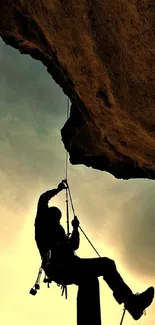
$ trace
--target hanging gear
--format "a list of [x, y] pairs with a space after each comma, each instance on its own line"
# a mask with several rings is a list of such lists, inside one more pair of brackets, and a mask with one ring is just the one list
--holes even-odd
[[40, 280], [42, 272], [43, 271], [41, 267], [40, 266], [36, 281], [33, 287], [31, 288], [30, 293], [30, 294], [35, 295], [36, 295], [37, 292], [40, 288]]
[[59, 287], [61, 286], [60, 290], [61, 288], [62, 292], [61, 296], [63, 296], [64, 292], [65, 293], [65, 297], [67, 300], [67, 285], [65, 285], [57, 284], [58, 288]]
[[[41, 277], [43, 270], [43, 264], [48, 265], [50, 262], [51, 255], [51, 251], [49, 250], [42, 260], [41, 266], [40, 266], [36, 281], [33, 287], [31, 288], [29, 293], [32, 295], [36, 295], [38, 290], [40, 289], [40, 283]], [[43, 282], [46, 283], [47, 283], [47, 287], [50, 288], [50, 285], [49, 284], [53, 281], [47, 277], [45, 273], [45, 276]]]

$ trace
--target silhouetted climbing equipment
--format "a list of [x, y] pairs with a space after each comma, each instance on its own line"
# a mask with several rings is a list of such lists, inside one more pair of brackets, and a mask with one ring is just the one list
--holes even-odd
[[[69, 213], [68, 198], [68, 190], [66, 186], [66, 210], [67, 226], [67, 235], [68, 239], [70, 235], [69, 224]], [[67, 285], [61, 285], [62, 293], [61, 295], [62, 297], [65, 292], [65, 296], [67, 300]], [[68, 153], [66, 149], [66, 174], [65, 172], [66, 179], [67, 181], [68, 173]], [[67, 115], [66, 117], [68, 121], [69, 115], [69, 98], [68, 96], [67, 107]], [[59, 284], [56, 285], [60, 286]]]
[[66, 300], [67, 298], [67, 285], [65, 285], [57, 284], [58, 287], [61, 286], [60, 290], [61, 289], [62, 289], [62, 293], [61, 295], [62, 297], [65, 292], [65, 294]]
[[124, 305], [123, 313], [120, 323], [120, 325], [124, 324], [123, 323], [124, 318], [126, 310], [125, 306]]
[[[67, 234], [68, 238], [70, 234], [69, 227], [69, 213], [68, 198], [68, 190], [66, 186], [66, 209], [67, 225]], [[66, 149], [66, 160], [65, 173], [65, 177], [67, 181], [68, 175], [68, 152]], [[69, 99], [68, 97], [67, 106], [67, 115], [66, 117], [68, 121], [69, 115]]]
[[[51, 253], [51, 251], [49, 250], [46, 255], [43, 259], [41, 265], [40, 269], [39, 267], [39, 271], [37, 277], [37, 278], [33, 287], [31, 288], [29, 293], [32, 295], [36, 295], [37, 292], [40, 288], [40, 283], [41, 277], [43, 270], [42, 266], [44, 262], [45, 257], [46, 259], [46, 264], [50, 263]], [[44, 283], [47, 283], [47, 287], [50, 288], [50, 283], [53, 281], [47, 277], [45, 273], [45, 276], [43, 280]]]
[[[97, 250], [96, 250], [94, 246], [87, 236], [85, 232], [83, 230], [79, 224], [79, 228], [90, 244], [98, 256], [101, 257]], [[75, 212], [72, 199], [71, 192], [68, 184], [68, 190], [70, 199], [73, 212], [74, 218], [76, 216], [75, 213]]]
[[40, 266], [36, 281], [33, 287], [31, 288], [30, 293], [30, 294], [35, 295], [36, 295], [38, 289], [39, 291], [40, 287], [40, 280], [42, 272], [43, 271], [41, 267]]
[[66, 187], [66, 211], [67, 225], [67, 234], [68, 238], [70, 234], [69, 227], [69, 213], [68, 198], [68, 191]]

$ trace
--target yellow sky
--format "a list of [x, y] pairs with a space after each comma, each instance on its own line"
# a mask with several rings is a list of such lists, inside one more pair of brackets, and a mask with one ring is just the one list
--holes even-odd
[[[61, 296], [60, 291], [56, 284], [52, 284], [50, 289], [46, 288], [45, 284], [42, 283], [40, 292], [34, 297], [29, 294], [29, 290], [35, 281], [40, 263], [39, 255], [35, 245], [33, 236], [34, 232], [33, 225], [33, 217], [36, 211], [34, 199], [33, 200], [21, 229], [18, 229], [18, 238], [9, 248], [3, 247], [3, 254], [0, 262], [1, 270], [0, 284], [1, 290], [1, 305], [2, 311], [0, 315], [1, 324], [7, 325], [12, 324], [20, 325], [22, 320], [22, 324], [36, 325], [42, 325], [42, 323], [60, 325], [60, 324], [71, 325], [76, 324], [76, 302], [77, 286], [69, 286], [68, 292], [69, 296], [67, 301]], [[145, 275], [136, 277], [128, 272], [123, 266], [119, 257], [119, 252], [117, 255], [114, 247], [109, 247], [104, 244], [104, 239], [101, 241], [102, 234], [93, 231], [89, 226], [89, 222], [83, 223], [81, 219], [81, 225], [101, 255], [110, 257], [114, 259], [122, 276], [135, 292], [145, 290], [147, 286], [151, 284], [154, 279], [150, 279]], [[122, 314], [123, 306], [119, 306], [115, 301], [112, 295], [111, 291], [100, 277], [100, 293], [102, 317], [103, 324], [109, 325], [114, 324], [118, 324]], [[79, 250], [78, 255], [82, 257], [95, 257], [97, 256], [81, 234], [81, 247]], [[152, 325], [155, 317], [155, 307], [153, 304], [148, 311], [148, 315], [140, 319], [138, 323]], [[52, 204], [59, 206], [65, 215], [64, 203], [65, 193], [60, 193], [58, 198], [54, 198]], [[128, 313], [126, 313], [124, 324], [129, 325], [135, 322]], [[78, 216], [82, 215], [82, 206], [79, 205]], [[62, 224], [66, 230], [65, 218], [63, 218]], [[11, 223], [9, 226], [11, 232]]]
[[[15, 50], [1, 42], [0, 47], [1, 94], [0, 99], [0, 181], [2, 189], [0, 195], [0, 251], [1, 255], [0, 264], [0, 324], [7, 325], [28, 325], [76, 325], [76, 302], [77, 286], [68, 287], [68, 300], [61, 296], [59, 288], [54, 283], [49, 290], [42, 282], [41, 291], [34, 297], [30, 295], [29, 291], [35, 280], [40, 264], [39, 254], [35, 245], [34, 236], [34, 221], [38, 197], [44, 191], [57, 186], [64, 176], [65, 166], [65, 153], [60, 134], [60, 130], [64, 123], [66, 114], [65, 107], [67, 100], [59, 88], [53, 81], [41, 64], [27, 56], [21, 55]], [[123, 278], [135, 293], [143, 291], [149, 286], [155, 284], [155, 257], [154, 253], [155, 233], [154, 181], [144, 180], [137, 180], [121, 181], [106, 173], [87, 168], [83, 166], [69, 166], [69, 180], [76, 212], [80, 220], [82, 227], [96, 248], [102, 256], [107, 256], [115, 260], [118, 269]], [[119, 306], [114, 299], [111, 291], [101, 277], [100, 280], [100, 293], [102, 317], [102, 325], [119, 324], [123, 310], [123, 306]], [[96, 257], [95, 253], [81, 234], [81, 246], [77, 253], [82, 257]], [[155, 320], [155, 302], [149, 308], [146, 316], [141, 318], [137, 324], [142, 325], [153, 325]], [[61, 193], [53, 199], [52, 205], [57, 205], [63, 212], [62, 224], [66, 230], [65, 211], [65, 193]], [[123, 325], [131, 325], [135, 322], [127, 312]]]

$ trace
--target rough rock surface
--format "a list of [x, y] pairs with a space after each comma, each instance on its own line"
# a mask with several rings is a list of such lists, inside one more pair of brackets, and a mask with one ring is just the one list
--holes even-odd
[[154, 0], [133, 0], [129, 1], [119, 0], [41, 0], [0, 0], [0, 35], [6, 43], [16, 48], [22, 53], [30, 54], [34, 58], [41, 61], [46, 66], [48, 71], [70, 99], [72, 103], [70, 117], [61, 131], [64, 144], [70, 155], [71, 164], [83, 164], [98, 169], [109, 172], [118, 178], [150, 178], [155, 179], [155, 4]]

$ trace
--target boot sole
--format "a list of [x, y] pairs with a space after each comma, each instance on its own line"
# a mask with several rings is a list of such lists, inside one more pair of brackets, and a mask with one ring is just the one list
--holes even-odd
[[135, 307], [136, 307], [135, 311], [132, 310], [131, 312], [129, 307], [128, 309], [125, 305], [125, 307], [129, 312], [134, 319], [136, 320], [140, 319], [144, 312], [144, 310], [150, 306], [153, 300], [154, 296], [154, 289], [152, 286], [152, 297], [151, 295], [150, 300], [148, 304], [149, 305], [147, 305], [143, 308], [139, 308], [139, 309], [138, 311], [135, 303]]

